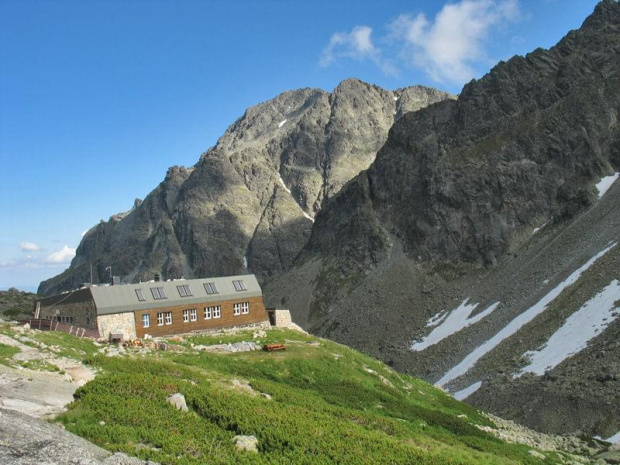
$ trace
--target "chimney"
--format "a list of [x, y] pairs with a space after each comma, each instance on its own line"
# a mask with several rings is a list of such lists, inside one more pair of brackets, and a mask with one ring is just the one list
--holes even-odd
[[120, 276], [113, 276], [111, 285], [118, 285], [122, 284]]
[[160, 274], [158, 273], [156, 273], [154, 277], [154, 281], [156, 282], [160, 282], [161, 278]]

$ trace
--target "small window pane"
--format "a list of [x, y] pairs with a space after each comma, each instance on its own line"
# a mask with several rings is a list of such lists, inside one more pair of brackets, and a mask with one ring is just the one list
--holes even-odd
[[146, 300], [143, 292], [142, 289], [137, 289], [135, 290], [138, 300], [140, 301], [144, 301]]
[[163, 287], [158, 287], [154, 288], [150, 288], [153, 298], [156, 300], [166, 299], [168, 297], [167, 296]]
[[233, 280], [233, 284], [236, 290], [239, 291], [243, 291], [247, 290], [246, 286], [243, 280]]
[[215, 294], [219, 293], [219, 292], [215, 284], [216, 283], [204, 283], [204, 287], [207, 294]]
[[150, 321], [149, 314], [143, 314], [142, 317], [142, 323], [144, 328], [148, 328], [150, 324]]
[[181, 285], [177, 286], [177, 288], [178, 291], [180, 296], [183, 297], [191, 296], [193, 295], [191, 289], [189, 285]]

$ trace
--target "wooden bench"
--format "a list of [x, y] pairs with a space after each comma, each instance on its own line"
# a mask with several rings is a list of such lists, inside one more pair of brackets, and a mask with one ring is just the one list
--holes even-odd
[[284, 351], [285, 349], [285, 345], [283, 344], [266, 344], [263, 346], [263, 350], [266, 351]]

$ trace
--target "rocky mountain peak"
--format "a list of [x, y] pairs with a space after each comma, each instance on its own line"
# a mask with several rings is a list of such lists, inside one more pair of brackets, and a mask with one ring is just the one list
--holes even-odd
[[127, 281], [148, 279], [157, 272], [166, 277], [227, 275], [250, 271], [264, 278], [289, 267], [309, 237], [315, 216], [321, 209], [325, 200], [335, 194], [353, 177], [370, 166], [387, 137], [390, 127], [398, 116], [450, 97], [449, 94], [420, 87], [400, 89], [396, 93], [367, 84], [357, 79], [343, 81], [332, 93], [308, 88], [284, 92], [273, 99], [251, 107], [227, 129], [215, 146], [204, 153], [193, 168], [174, 166], [169, 169], [163, 182], [138, 206], [131, 211], [93, 228], [77, 249], [76, 257], [66, 272], [41, 284], [39, 293], [52, 293], [72, 287], [89, 277], [91, 262], [96, 280], [110, 264]]
[[[407, 254], [416, 259], [460, 261], [490, 265], [522, 239], [521, 230], [535, 226], [543, 219], [555, 221], [566, 220], [590, 205], [595, 197], [594, 182], [617, 166], [618, 143], [613, 105], [619, 69], [618, 3], [606, 1], [585, 24], [604, 23], [599, 27], [587, 27], [571, 34], [550, 50], [538, 50], [524, 57], [516, 57], [497, 66], [482, 78], [467, 84], [457, 100], [447, 100], [418, 112], [406, 114], [395, 122], [387, 141], [369, 170], [362, 173], [339, 194], [323, 217], [319, 216], [308, 247], [324, 254], [340, 254], [356, 243], [362, 269], [371, 257], [384, 257], [390, 246], [389, 236], [401, 237]], [[360, 223], [382, 225], [369, 235], [368, 227], [353, 228], [352, 235], [334, 234], [333, 224], [350, 225]]]

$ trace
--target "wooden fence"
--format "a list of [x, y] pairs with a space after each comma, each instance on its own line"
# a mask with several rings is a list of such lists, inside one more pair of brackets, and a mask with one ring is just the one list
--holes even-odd
[[31, 319], [20, 320], [20, 323], [24, 324], [28, 323], [32, 329], [36, 329], [46, 331], [59, 331], [74, 335], [78, 337], [99, 338], [100, 336], [98, 331], [91, 330], [72, 325], [46, 319], [35, 319], [31, 318]]

